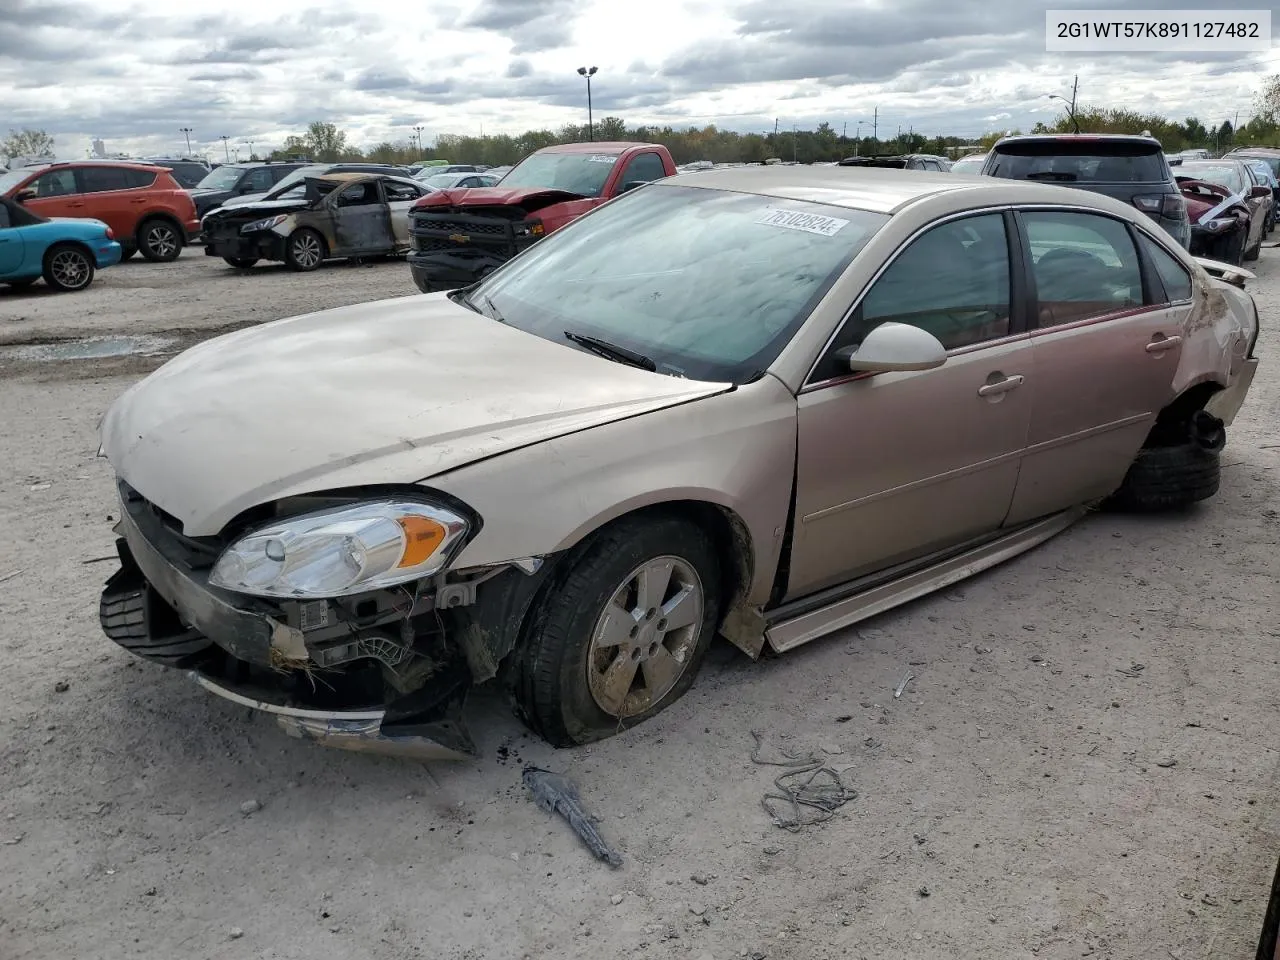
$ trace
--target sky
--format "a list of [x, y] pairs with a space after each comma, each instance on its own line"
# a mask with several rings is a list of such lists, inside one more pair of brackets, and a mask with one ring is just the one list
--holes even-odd
[[[1194, 115], [1207, 125], [1247, 118], [1262, 77], [1280, 71], [1278, 51], [1262, 54], [1046, 54], [1045, 9], [1204, 9], [1222, 5], [1222, 0], [778, 0], [433, 0], [424, 3], [358, 4], [344, 0], [225, 0], [186, 8], [169, 0], [0, 0], [0, 128], [40, 127], [53, 135], [60, 158], [85, 156], [95, 136], [111, 151], [141, 155], [186, 152], [181, 127], [192, 128], [193, 149], [221, 161], [225, 148], [262, 153], [315, 120], [334, 122], [358, 145], [407, 140], [419, 124], [428, 145], [439, 134], [515, 133], [586, 121], [586, 84], [576, 68], [598, 66], [592, 85], [594, 116], [620, 115], [630, 125], [706, 126], [759, 132], [828, 123], [838, 131], [871, 135], [873, 112], [882, 136], [904, 131], [976, 137], [984, 132], [1028, 128], [1061, 112], [1049, 94], [1070, 95], [1073, 74], [1080, 74], [1080, 105], [1117, 106], [1179, 118]], [[1275, 0], [1247, 0], [1231, 7], [1275, 9]]]

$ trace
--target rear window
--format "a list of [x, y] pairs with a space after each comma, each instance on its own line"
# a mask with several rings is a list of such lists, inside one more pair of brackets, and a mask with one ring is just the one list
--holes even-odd
[[154, 180], [157, 173], [130, 170], [123, 168], [86, 166], [79, 169], [82, 191], [86, 193], [106, 192], [138, 188], [150, 185]]
[[1167, 164], [1158, 146], [1141, 143], [1054, 140], [1011, 144], [996, 147], [991, 156], [990, 167], [986, 172], [993, 176], [1049, 182], [1094, 183], [1166, 182], [1170, 176]]

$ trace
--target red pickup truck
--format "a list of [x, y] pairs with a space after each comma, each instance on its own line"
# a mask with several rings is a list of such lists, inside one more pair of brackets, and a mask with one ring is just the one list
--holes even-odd
[[408, 258], [414, 281], [423, 293], [465, 286], [486, 275], [536, 241], [619, 194], [676, 172], [674, 161], [665, 146], [645, 143], [596, 142], [558, 145], [538, 150], [514, 166], [495, 187], [441, 190], [416, 202], [409, 214], [411, 249]]

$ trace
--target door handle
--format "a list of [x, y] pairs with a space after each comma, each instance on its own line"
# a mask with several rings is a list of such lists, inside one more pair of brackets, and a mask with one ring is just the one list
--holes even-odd
[[139, 198], [137, 199], [131, 199], [129, 202], [132, 204], [143, 204], [147, 202], [145, 198]]
[[998, 381], [986, 383], [978, 388], [978, 395], [984, 397], [1006, 393], [1021, 386], [1024, 380], [1023, 375], [1012, 375]]
[[1182, 342], [1182, 336], [1176, 336], [1166, 337], [1157, 335], [1157, 337], [1152, 339], [1145, 347], [1146, 352], [1151, 353], [1159, 353], [1172, 348], [1178, 345]]

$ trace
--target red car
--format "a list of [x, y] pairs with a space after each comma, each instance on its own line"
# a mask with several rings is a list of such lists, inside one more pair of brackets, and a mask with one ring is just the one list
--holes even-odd
[[200, 232], [194, 202], [165, 167], [149, 164], [106, 161], [75, 161], [23, 168], [0, 175], [0, 192], [44, 218], [88, 218], [106, 222], [122, 246], [122, 260], [139, 251], [149, 261], [168, 262], [176, 259], [184, 246]]

